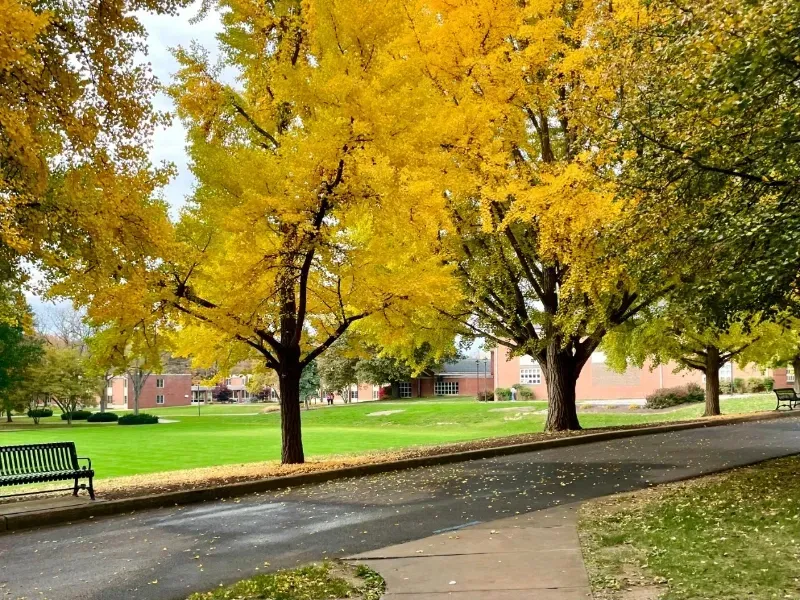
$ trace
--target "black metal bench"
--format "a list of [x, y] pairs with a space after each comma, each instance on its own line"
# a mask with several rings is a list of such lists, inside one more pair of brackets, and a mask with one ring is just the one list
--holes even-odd
[[[95, 499], [93, 484], [93, 472], [90, 458], [81, 458], [77, 456], [75, 442], [57, 442], [53, 443], [8, 446], [0, 446], [0, 487], [60, 481], [75, 480], [72, 488], [62, 488], [56, 491], [72, 490], [76, 497], [79, 489], [87, 489], [91, 499]], [[26, 495], [54, 491], [44, 490], [10, 495]], [[80, 467], [77, 461], [87, 461], [88, 465]], [[88, 485], [79, 482], [88, 478]]]
[[777, 403], [776, 410], [779, 410], [781, 406], [788, 406], [790, 410], [791, 410], [800, 403], [800, 399], [796, 394], [793, 388], [781, 388], [772, 390], [775, 392], [777, 399]]

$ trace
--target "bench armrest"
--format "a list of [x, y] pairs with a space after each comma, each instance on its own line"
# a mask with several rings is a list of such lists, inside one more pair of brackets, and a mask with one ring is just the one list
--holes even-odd
[[85, 469], [89, 468], [87, 469], [91, 470], [92, 466], [91, 459], [87, 457], [77, 457], [78, 462], [79, 461], [87, 461], [88, 463], [88, 467], [86, 466], [82, 467]]

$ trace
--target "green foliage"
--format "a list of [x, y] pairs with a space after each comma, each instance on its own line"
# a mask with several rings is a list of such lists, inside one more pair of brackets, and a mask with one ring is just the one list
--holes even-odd
[[157, 424], [159, 420], [159, 416], [143, 413], [137, 414], [127, 414], [119, 417], [118, 422], [119, 425], [142, 425]]
[[517, 390], [517, 400], [526, 401], [531, 401], [535, 400], [535, 394], [533, 390], [529, 387], [522, 385], [517, 385], [513, 387]]
[[656, 391], [647, 396], [645, 407], [651, 409], [660, 409], [667, 408], [683, 404], [704, 402], [705, 398], [704, 390], [698, 385], [694, 383], [690, 383], [685, 385], [669, 388], [663, 388]]
[[495, 388], [495, 394], [498, 401], [511, 401], [511, 390], [508, 388]]
[[478, 392], [477, 396], [477, 400], [481, 402], [494, 401], [494, 393], [488, 390], [484, 391], [483, 390]]
[[88, 420], [92, 413], [91, 411], [79, 410], [67, 412], [61, 414], [60, 418], [64, 421], [69, 421]]
[[733, 390], [737, 393], [741, 393], [746, 391], [745, 380], [746, 379], [739, 377], [733, 379]]
[[119, 420], [119, 416], [115, 413], [111, 412], [95, 412], [90, 415], [86, 420], [89, 422], [115, 422]]
[[100, 378], [91, 375], [87, 368], [88, 360], [75, 349], [48, 347], [45, 352], [41, 363], [32, 368], [25, 386], [27, 393], [34, 398], [44, 398], [56, 404], [67, 417], [61, 417], [71, 421], [69, 416], [81, 407], [92, 406], [96, 403], [96, 391], [100, 386]]
[[27, 416], [31, 418], [43, 418], [52, 417], [53, 413], [52, 409], [46, 408], [35, 408], [27, 410]]
[[25, 334], [23, 322], [29, 317], [27, 305], [18, 308], [15, 294], [7, 295], [5, 285], [0, 290], [0, 313], [16, 314], [14, 318], [0, 319], [0, 416], [4, 412], [10, 417], [12, 411], [23, 412], [27, 407], [27, 395], [24, 389], [25, 380], [30, 377], [30, 371], [41, 358], [42, 352], [41, 344]]
[[[332, 598], [355, 598], [361, 600], [379, 600], [385, 588], [384, 580], [374, 571], [363, 565], [353, 567], [326, 562], [289, 570], [284, 570], [243, 580], [230, 586], [203, 593], [192, 594], [188, 600], [255, 600], [267, 598], [271, 600], [328, 600]], [[351, 581], [355, 578], [361, 581], [356, 584]]]
[[309, 363], [303, 370], [300, 381], [300, 397], [302, 401], [312, 397], [316, 396], [319, 392], [321, 382], [316, 359]]

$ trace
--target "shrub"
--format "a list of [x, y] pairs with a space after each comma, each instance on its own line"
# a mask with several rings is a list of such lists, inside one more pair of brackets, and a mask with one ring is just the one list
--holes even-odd
[[[78, 420], [87, 420], [90, 415], [92, 414], [91, 411], [81, 410], [76, 410], [71, 413], [71, 420], [75, 421]], [[66, 412], [61, 414], [61, 420], [69, 420], [70, 413]]]
[[747, 391], [748, 384], [753, 381], [752, 379], [748, 380], [747, 384], [743, 378], [734, 378], [733, 383], [733, 393], [741, 393]]
[[686, 403], [692, 403], [703, 402], [705, 398], [704, 390], [698, 385], [694, 383], [690, 383], [685, 385], [671, 388], [665, 388], [658, 390], [647, 396], [645, 407], [652, 409], [666, 408]]
[[720, 394], [733, 394], [733, 389], [732, 382], [728, 379], [720, 381]]
[[116, 413], [108, 412], [95, 412], [86, 420], [89, 422], [114, 422], [118, 421], [119, 417]]
[[509, 388], [495, 388], [495, 394], [498, 401], [511, 401], [511, 392]]
[[533, 391], [529, 388], [525, 386], [515, 386], [517, 393], [517, 399], [523, 401], [531, 401], [535, 399], [535, 395]]
[[119, 417], [118, 422], [119, 425], [134, 425], [157, 424], [159, 420], [159, 416], [141, 413], [137, 415], [133, 414], [127, 414]]
[[494, 396], [493, 392], [487, 390], [485, 391], [479, 391], [477, 395], [477, 400], [483, 402], [490, 401], [494, 401]]
[[767, 392], [772, 392], [774, 387], [774, 379], [770, 377], [765, 377], [763, 378], [764, 390]]
[[27, 416], [31, 418], [39, 418], [52, 417], [53, 413], [52, 409], [46, 408], [40, 408], [36, 409], [31, 409], [27, 411]]

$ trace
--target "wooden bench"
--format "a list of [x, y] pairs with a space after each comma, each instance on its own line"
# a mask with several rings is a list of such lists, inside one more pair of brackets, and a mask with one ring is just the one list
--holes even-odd
[[[72, 490], [76, 497], [79, 489], [87, 489], [91, 499], [95, 499], [93, 484], [94, 472], [89, 458], [77, 457], [75, 442], [56, 442], [52, 443], [6, 446], [0, 446], [0, 487], [60, 481], [74, 480], [74, 485], [70, 488], [62, 488], [56, 491]], [[53, 491], [52, 489], [35, 492], [25, 492], [18, 494], [11, 494], [9, 496], [34, 494]], [[87, 461], [88, 465], [79, 466], [79, 461]], [[80, 481], [88, 479], [88, 486]]]
[[796, 394], [793, 388], [781, 388], [772, 390], [775, 392], [777, 399], [777, 403], [776, 410], [779, 410], [781, 406], [788, 406], [790, 410], [791, 410], [800, 403], [800, 399]]

